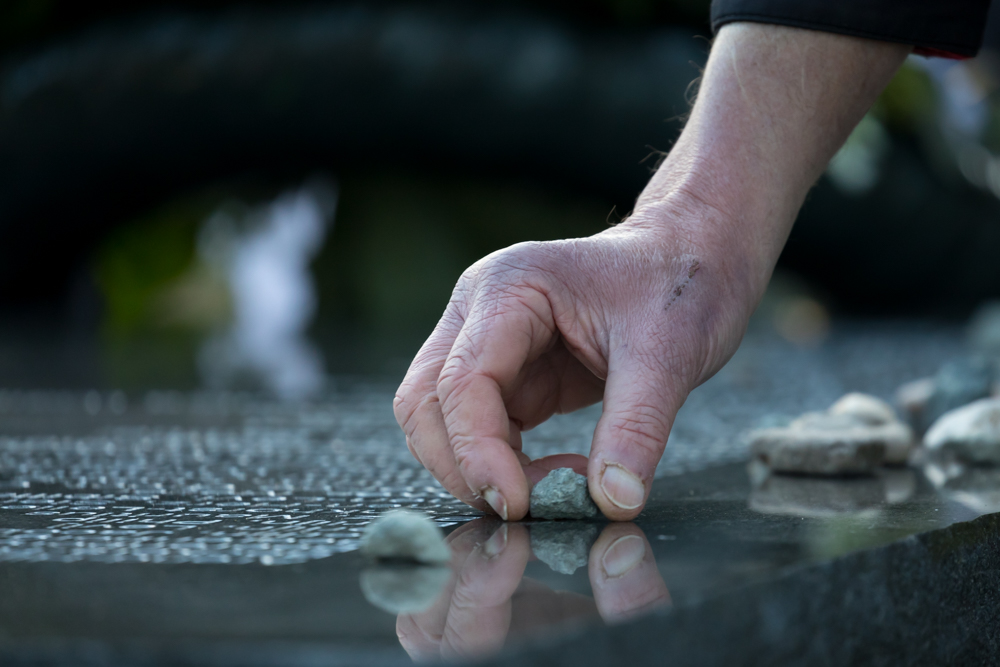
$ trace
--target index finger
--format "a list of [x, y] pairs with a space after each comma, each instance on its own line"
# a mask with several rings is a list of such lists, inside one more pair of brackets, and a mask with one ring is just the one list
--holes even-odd
[[443, 367], [437, 385], [444, 421], [459, 469], [470, 489], [479, 494], [505, 520], [519, 520], [528, 513], [530, 487], [519, 459], [511, 445], [511, 428], [503, 394], [515, 381], [524, 365], [540, 355], [557, 335], [548, 300], [542, 293], [532, 289], [523, 289], [479, 301], [472, 308]]
[[460, 472], [450, 445], [442, 414], [436, 386], [440, 373], [463, 321], [456, 308], [451, 305], [415, 357], [394, 398], [394, 414], [405, 435], [407, 445], [414, 456], [452, 495], [478, 509], [486, 510], [485, 503], [469, 488]]

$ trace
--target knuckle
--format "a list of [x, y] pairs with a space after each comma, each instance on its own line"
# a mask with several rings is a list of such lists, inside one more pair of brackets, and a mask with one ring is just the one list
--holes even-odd
[[436, 382], [437, 395], [442, 398], [442, 406], [446, 411], [452, 402], [452, 398], [461, 388], [467, 379], [469, 371], [475, 360], [475, 352], [464, 345], [460, 348], [457, 348], [444, 364]]
[[478, 290], [488, 289], [495, 286], [514, 285], [535, 280], [546, 273], [546, 267], [550, 262], [552, 242], [527, 241], [497, 251], [486, 256], [467, 270], [469, 277], [474, 277], [474, 283]]
[[436, 393], [432, 391], [419, 395], [415, 391], [401, 388], [395, 395], [393, 403], [393, 410], [396, 421], [407, 437], [411, 437], [415, 431], [419, 421], [420, 414], [428, 408], [433, 408], [438, 401]]
[[393, 404], [393, 412], [398, 425], [406, 432], [406, 425], [412, 418], [416, 410], [415, 401], [411, 398], [412, 391], [401, 386], [397, 391], [394, 397]]
[[466, 467], [469, 463], [471, 455], [475, 448], [475, 438], [468, 435], [460, 434], [452, 437], [452, 446], [456, 463], [460, 469]]

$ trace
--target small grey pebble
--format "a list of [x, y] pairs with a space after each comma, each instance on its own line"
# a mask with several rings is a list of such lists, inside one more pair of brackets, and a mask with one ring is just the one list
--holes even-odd
[[577, 473], [570, 468], [561, 468], [552, 471], [533, 487], [530, 498], [530, 515], [537, 519], [585, 519], [600, 517], [600, 511], [589, 495], [586, 477]]
[[393, 510], [382, 515], [366, 526], [362, 538], [361, 549], [364, 554], [380, 559], [406, 560], [419, 563], [449, 563], [451, 554], [441, 530], [429, 517], [419, 512], [408, 510]]

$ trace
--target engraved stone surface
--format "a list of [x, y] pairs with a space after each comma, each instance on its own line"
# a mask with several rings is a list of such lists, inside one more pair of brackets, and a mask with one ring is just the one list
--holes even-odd
[[[395, 383], [332, 378], [327, 393], [311, 402], [286, 403], [254, 394], [212, 391], [0, 391], [0, 562], [65, 562], [289, 565], [358, 550], [363, 527], [387, 509], [409, 508], [426, 513], [444, 529], [481, 515], [452, 497], [411, 457], [391, 409]], [[746, 459], [749, 451], [739, 434], [766, 413], [796, 414], [832, 403], [850, 387], [888, 396], [904, 380], [930, 374], [961, 349], [961, 338], [948, 331], [926, 332], [908, 327], [900, 330], [870, 331], [835, 337], [821, 350], [803, 350], [776, 340], [749, 335], [731, 363], [689, 397], [674, 425], [656, 477], [670, 476]], [[570, 414], [557, 416], [524, 434], [524, 451], [533, 458], [561, 452], [588, 453], [600, 404]]]
[[570, 468], [559, 468], [550, 472], [532, 488], [530, 499], [530, 516], [536, 519], [588, 519], [600, 516], [600, 511], [589, 495], [587, 478], [577, 473]]
[[[285, 403], [259, 395], [228, 392], [0, 391], [0, 623], [5, 631], [0, 657], [3, 664], [86, 664], [95, 649], [108, 657], [93, 664], [203, 665], [262, 664], [411, 664], [398, 639], [395, 612], [415, 614], [433, 597], [444, 572], [376, 567], [358, 551], [365, 526], [388, 510], [405, 508], [425, 513], [456, 542], [487, 539], [469, 520], [483, 515], [452, 498], [412, 457], [391, 411], [395, 383], [332, 378], [325, 394], [309, 402]], [[635, 523], [646, 535], [656, 565], [678, 609], [783, 570], [972, 516], [964, 504], [958, 516], [910, 481], [889, 489], [884, 469], [885, 502], [877, 507], [822, 516], [824, 494], [767, 487], [766, 507], [784, 503], [784, 512], [764, 515], [747, 506], [750, 489], [744, 465], [715, 467], [748, 458], [748, 447], [739, 434], [766, 414], [799, 414], [829, 405], [851, 388], [887, 397], [904, 380], [931, 374], [959, 345], [956, 338], [907, 330], [831, 339], [823, 348], [807, 350], [751, 335], [729, 365], [690, 396], [675, 423], [656, 477], [647, 508]], [[595, 572], [579, 566], [598, 540], [546, 530], [586, 527], [576, 522], [529, 522], [510, 526], [510, 542], [498, 558], [455, 564], [450, 579], [513, 595], [510, 646], [518, 645], [512, 630], [529, 622], [540, 636], [557, 641], [569, 611], [600, 622], [590, 578], [600, 573], [601, 553], [595, 553]], [[524, 452], [533, 458], [561, 452], [588, 453], [600, 405], [557, 417], [523, 434]], [[590, 529], [615, 529], [617, 524], [590, 524]], [[599, 580], [614, 588], [629, 579]], [[623, 598], [605, 596], [600, 604], [621, 602]], [[817, 516], [800, 515], [804, 505]], [[532, 546], [543, 557], [530, 559]]]

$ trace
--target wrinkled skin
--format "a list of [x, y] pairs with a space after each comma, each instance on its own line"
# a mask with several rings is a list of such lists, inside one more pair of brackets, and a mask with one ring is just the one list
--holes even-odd
[[[455, 497], [507, 520], [520, 520], [528, 511], [530, 486], [555, 467], [570, 467], [587, 476], [590, 493], [607, 518], [627, 521], [640, 513], [676, 414], [690, 391], [717, 371], [734, 352], [767, 283], [806, 193], [911, 50], [909, 46], [778, 26], [736, 23], [723, 26], [714, 44], [691, 117], [673, 148], [638, 200], [635, 211], [625, 223], [589, 238], [515, 245], [484, 258], [464, 273], [441, 320], [414, 360], [395, 398], [394, 409], [412, 453]], [[589, 458], [564, 454], [531, 461], [521, 450], [521, 434], [556, 413], [577, 409], [604, 399]]]
[[[746, 268], [718, 258], [725, 240], [709, 242], [685, 232], [684, 217], [695, 217], [677, 205], [676, 224], [666, 245], [661, 230], [644, 224], [639, 214], [621, 225], [589, 238], [516, 245], [486, 257], [464, 273], [441, 321], [418, 354], [397, 395], [395, 411], [414, 456], [456, 497], [485, 511], [488, 505], [505, 519], [519, 519], [527, 514], [530, 486], [553, 468], [570, 467], [588, 476], [591, 494], [608, 518], [632, 519], [644, 502], [674, 416], [690, 390], [712, 375], [734, 352], [750, 314], [739, 273]], [[575, 410], [604, 399], [604, 408], [589, 459], [578, 455], [558, 455], [531, 461], [521, 450], [521, 434], [555, 414]], [[633, 488], [603, 474], [610, 466], [636, 478]]]
[[526, 565], [533, 557], [527, 527], [520, 524], [499, 524], [496, 520], [480, 519], [464, 525], [449, 535], [448, 542], [452, 552], [452, 576], [435, 603], [427, 610], [414, 614], [402, 614], [397, 617], [397, 635], [402, 646], [415, 661], [436, 661], [443, 659], [468, 659], [488, 655], [500, 649], [512, 638], [541, 634], [546, 628], [598, 616], [608, 623], [620, 622], [654, 608], [670, 604], [670, 594], [657, 568], [651, 547], [640, 529], [632, 523], [607, 524], [590, 550], [588, 572], [594, 597], [554, 591], [539, 582], [523, 577]]

